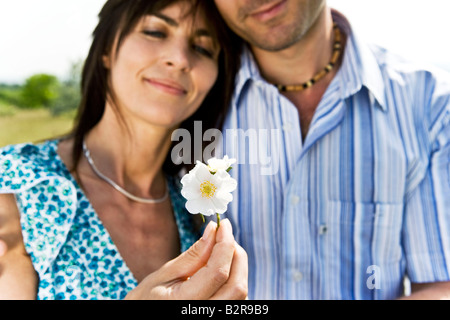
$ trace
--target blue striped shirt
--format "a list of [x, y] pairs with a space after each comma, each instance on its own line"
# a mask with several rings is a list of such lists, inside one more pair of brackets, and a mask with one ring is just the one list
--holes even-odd
[[249, 299], [393, 299], [403, 294], [403, 280], [405, 276], [417, 283], [450, 280], [450, 79], [447, 73], [433, 73], [409, 63], [378, 47], [363, 43], [354, 31], [348, 37], [342, 65], [324, 95], [314, 114], [307, 137], [302, 141], [298, 111], [294, 105], [263, 79], [249, 50], [245, 51], [230, 112], [225, 124], [224, 153], [239, 160], [231, 172], [239, 182], [227, 215], [233, 225], [237, 240], [246, 249], [249, 259]]

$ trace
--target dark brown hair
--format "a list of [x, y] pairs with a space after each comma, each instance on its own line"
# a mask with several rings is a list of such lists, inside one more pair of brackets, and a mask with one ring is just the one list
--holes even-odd
[[[216, 82], [197, 111], [179, 126], [186, 129], [193, 135], [194, 121], [202, 121], [202, 127], [203, 131], [213, 128], [221, 128], [234, 90], [235, 76], [239, 66], [239, 59], [241, 47], [241, 40], [230, 31], [222, 19], [216, 8], [213, 0], [108, 0], [99, 14], [99, 22], [93, 33], [93, 41], [83, 68], [81, 84], [81, 102], [71, 135], [74, 139], [74, 143], [72, 155], [72, 171], [76, 171], [82, 152], [82, 144], [85, 136], [102, 118], [108, 96], [113, 96], [108, 83], [108, 70], [104, 67], [103, 56], [110, 53], [117, 37], [117, 51], [123, 40], [134, 28], [140, 20], [146, 15], [158, 12], [170, 5], [182, 1], [188, 1], [192, 3], [192, 15], [201, 10], [207, 18], [206, 22], [213, 33], [222, 49], [218, 61], [219, 72]], [[171, 161], [170, 150], [162, 169], [168, 174], [174, 175], [184, 167], [190, 169], [190, 165], [176, 165]]]

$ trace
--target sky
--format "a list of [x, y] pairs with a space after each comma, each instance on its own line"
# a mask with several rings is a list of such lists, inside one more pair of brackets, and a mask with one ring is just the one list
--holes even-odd
[[[70, 64], [85, 59], [89, 49], [92, 32], [97, 22], [97, 15], [106, 0], [0, 0], [0, 83], [21, 83], [28, 77], [37, 73], [46, 73], [55, 75], [63, 79], [69, 72]], [[450, 20], [448, 16], [450, 12], [450, 0], [328, 0], [328, 4], [345, 14], [358, 34], [369, 41], [378, 44], [410, 59], [427, 62], [444, 68], [450, 71]]]

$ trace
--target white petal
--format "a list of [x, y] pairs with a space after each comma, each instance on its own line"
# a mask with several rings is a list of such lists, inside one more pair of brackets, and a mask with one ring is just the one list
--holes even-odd
[[215, 172], [220, 169], [223, 169], [224, 164], [223, 161], [216, 158], [212, 158], [207, 161], [209, 169], [214, 172]]
[[205, 216], [209, 216], [213, 215], [217, 213], [215, 209], [216, 208], [209, 208], [205, 211], [203, 212], [205, 213], [201, 213]]
[[233, 200], [233, 195], [231, 193], [222, 191], [223, 190], [219, 190], [216, 194], [217, 198], [221, 200], [222, 201], [226, 202], [227, 204]]
[[218, 177], [223, 180], [229, 178], [230, 176], [230, 174], [224, 170], [220, 170], [214, 175], [217, 177]]
[[225, 191], [230, 192], [234, 191], [237, 187], [237, 181], [233, 178], [226, 172], [222, 171], [220, 171], [216, 173], [217, 178], [220, 179], [220, 183], [219, 185], [221, 190]]
[[229, 159], [228, 156], [226, 156], [222, 159], [215, 158], [212, 158], [207, 161], [209, 169], [214, 172], [216, 172], [220, 170], [224, 170], [224, 171], [228, 170], [231, 166], [233, 164], [236, 162], [236, 159]]
[[216, 209], [212, 200], [213, 199], [204, 198], [203, 206], [202, 209], [201, 213], [206, 216], [208, 216], [212, 215], [216, 213]]
[[181, 182], [183, 186], [181, 193], [186, 199], [190, 200], [196, 198], [201, 197], [200, 186], [203, 182], [210, 179], [212, 175], [204, 164], [198, 163], [192, 170], [181, 179]]
[[191, 179], [195, 179], [195, 178], [198, 174], [199, 169], [207, 167], [204, 164], [198, 161], [197, 162], [196, 166], [192, 169], [186, 174], [185, 174], [181, 180], [182, 184], [186, 181]]
[[[234, 191], [237, 186], [236, 180], [231, 177], [226, 170], [218, 170], [214, 175], [210, 172], [210, 168], [201, 162], [197, 162], [196, 166], [187, 174], [181, 180], [183, 187], [180, 193], [188, 200], [186, 203], [186, 207], [189, 212], [195, 214], [200, 213], [206, 216], [212, 215], [216, 213], [223, 214], [227, 209], [228, 203], [234, 199], [230, 192]], [[217, 188], [214, 196], [210, 199], [202, 197], [200, 185], [206, 181], [210, 181]], [[228, 169], [228, 156], [224, 160], [212, 158], [211, 161], [212, 164], [225, 165]]]
[[236, 180], [232, 179], [231, 179], [224, 182], [221, 189], [227, 192], [231, 192], [235, 191], [237, 187], [237, 183]]
[[207, 207], [207, 206], [204, 199], [201, 198], [199, 199], [188, 200], [185, 205], [187, 210], [192, 214], [196, 214], [201, 213], [203, 214], [205, 207]]
[[223, 181], [223, 180], [220, 175], [220, 174], [215, 173], [217, 174], [211, 175], [211, 180], [210, 180], [212, 184], [214, 184], [218, 189], [221, 188]]
[[198, 168], [196, 172], [195, 177], [199, 185], [205, 181], [211, 181], [211, 180], [213, 176], [210, 172], [206, 165], [202, 164], [200, 165], [202, 166], [198, 166]]
[[218, 198], [214, 198], [212, 199], [211, 199], [214, 204], [215, 212], [221, 214], [225, 213], [227, 209], [228, 202], [223, 200], [224, 199]]
[[188, 200], [197, 199], [195, 198], [200, 198], [201, 196], [200, 188], [195, 186], [196, 185], [190, 185], [183, 187], [181, 191], [182, 196]]
[[183, 186], [191, 183], [195, 180], [195, 172], [192, 172], [191, 170], [191, 172], [187, 174], [182, 177], [181, 181], [180, 181]]
[[236, 159], [234, 158], [229, 158], [228, 155], [225, 155], [223, 160], [227, 163], [227, 169], [233, 165], [235, 162], [236, 164]]

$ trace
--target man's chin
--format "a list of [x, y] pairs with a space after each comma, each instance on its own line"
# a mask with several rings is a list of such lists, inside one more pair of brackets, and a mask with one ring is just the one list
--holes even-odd
[[247, 42], [252, 46], [265, 51], [272, 52], [276, 52], [284, 50], [289, 48], [295, 44], [298, 41], [297, 38], [289, 37], [284, 36], [283, 38], [278, 35], [266, 35], [261, 37], [249, 39]]
[[274, 52], [281, 51], [291, 47], [300, 40], [303, 35], [301, 28], [294, 24], [277, 24], [270, 26], [264, 26], [260, 28], [255, 27], [250, 29], [246, 34], [242, 36], [251, 46], [265, 51]]

